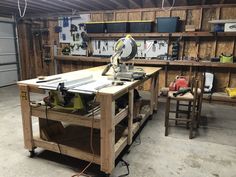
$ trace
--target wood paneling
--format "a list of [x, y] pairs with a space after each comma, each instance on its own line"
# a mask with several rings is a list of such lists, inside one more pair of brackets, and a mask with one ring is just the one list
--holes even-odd
[[129, 21], [133, 21], [142, 20], [142, 13], [140, 12], [130, 12], [132, 13], [128, 13], [128, 19]]
[[214, 51], [213, 46], [214, 44], [214, 40], [210, 38], [205, 38], [207, 39], [204, 39], [200, 41], [199, 52], [199, 57], [202, 59], [206, 60], [210, 60], [211, 57], [214, 57]]
[[114, 21], [115, 20], [114, 15], [114, 13], [104, 13], [104, 21]]
[[223, 53], [227, 55], [233, 54], [234, 47], [233, 43], [234, 45], [234, 38], [230, 37], [226, 37], [218, 39], [217, 44], [217, 56], [221, 55], [221, 53]]
[[195, 28], [198, 29], [199, 29], [199, 26], [201, 22], [200, 23], [201, 10], [199, 9], [189, 9], [191, 10], [187, 10], [187, 17], [186, 24], [189, 25], [195, 25]]
[[156, 17], [155, 12], [151, 11], [149, 12], [142, 12], [142, 20], [154, 20]]
[[124, 12], [117, 12], [116, 15], [116, 21], [128, 21], [128, 13]]
[[91, 21], [98, 22], [103, 21], [103, 13], [92, 13], [91, 16]]
[[211, 25], [212, 24], [208, 23], [208, 21], [217, 19], [217, 11], [216, 13], [217, 9], [215, 8], [205, 8], [207, 9], [203, 9], [203, 13], [202, 24], [202, 29], [200, 30], [205, 31], [210, 31], [211, 29]]

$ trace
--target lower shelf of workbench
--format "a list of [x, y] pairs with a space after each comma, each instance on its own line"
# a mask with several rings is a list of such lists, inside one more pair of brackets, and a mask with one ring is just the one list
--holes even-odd
[[[85, 127], [73, 125], [69, 125], [64, 128], [64, 132], [54, 137], [50, 140], [45, 140], [39, 137], [34, 137], [33, 139], [35, 147], [43, 148], [43, 149], [59, 153], [66, 155], [83, 160], [88, 161], [92, 161], [96, 164], [100, 164], [101, 159], [100, 158], [100, 129], [93, 129], [93, 138], [92, 143], [93, 141], [94, 155], [91, 151], [90, 144], [90, 134], [91, 130], [89, 127]], [[127, 136], [128, 132], [127, 127], [122, 126], [117, 124], [116, 128], [115, 147], [115, 158], [119, 157], [118, 156], [127, 145], [128, 144], [128, 140]], [[135, 135], [150, 115], [150, 111], [142, 115], [142, 121], [134, 123], [132, 127], [133, 135]]]

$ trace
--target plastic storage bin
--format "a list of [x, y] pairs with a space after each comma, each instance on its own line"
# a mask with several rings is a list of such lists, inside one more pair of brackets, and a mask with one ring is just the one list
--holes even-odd
[[145, 33], [152, 32], [152, 30], [153, 22], [151, 21], [133, 21], [131, 22], [130, 23], [130, 32], [133, 33]]
[[108, 33], [124, 33], [129, 32], [129, 24], [128, 22], [116, 21], [113, 22], [113, 21], [109, 22], [106, 22], [107, 32]]
[[103, 22], [89, 22], [84, 24], [86, 24], [87, 33], [104, 33], [105, 31], [105, 23]]
[[169, 33], [178, 32], [179, 26], [180, 26], [180, 22], [179, 17], [157, 17], [156, 21], [157, 25], [157, 32], [165, 33]]

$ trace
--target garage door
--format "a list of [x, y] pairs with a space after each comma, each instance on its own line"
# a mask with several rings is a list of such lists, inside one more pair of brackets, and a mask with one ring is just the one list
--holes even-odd
[[15, 32], [15, 26], [13, 22], [4, 21], [0, 21], [0, 87], [10, 85], [16, 83], [16, 82], [18, 79], [18, 69], [17, 48], [17, 42]]

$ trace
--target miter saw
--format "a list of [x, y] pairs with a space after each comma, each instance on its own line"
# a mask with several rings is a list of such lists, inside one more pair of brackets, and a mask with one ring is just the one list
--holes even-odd
[[133, 38], [132, 39], [131, 35], [128, 35], [124, 38], [122, 38], [117, 41], [114, 47], [115, 53], [111, 56], [110, 63], [106, 67], [103, 72], [102, 75], [105, 76], [108, 71], [109, 71], [111, 67], [113, 68], [114, 78], [114, 80], [126, 80], [130, 81], [140, 79], [144, 77], [145, 76], [145, 72], [141, 69], [143, 68], [135, 69], [134, 69], [133, 65], [128, 65], [128, 66], [124, 63], [134, 58], [137, 52], [137, 44]]

